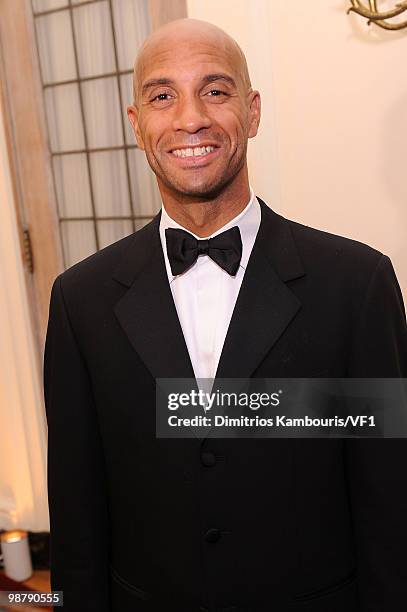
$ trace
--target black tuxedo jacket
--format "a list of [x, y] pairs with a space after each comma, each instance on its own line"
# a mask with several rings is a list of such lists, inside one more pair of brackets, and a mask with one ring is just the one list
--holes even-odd
[[[407, 448], [406, 439], [157, 439], [155, 433], [155, 377], [193, 377], [193, 371], [169, 286], [158, 231], [160, 214], [149, 225], [78, 263], [57, 277], [52, 289], [44, 368], [45, 398], [49, 432], [48, 479], [51, 528], [51, 570], [53, 590], [64, 590], [65, 612], [229, 611], [242, 612], [400, 612], [407, 604]], [[407, 377], [407, 327], [401, 293], [389, 258], [366, 245], [288, 221], [261, 202], [262, 219], [219, 362], [217, 377]]]

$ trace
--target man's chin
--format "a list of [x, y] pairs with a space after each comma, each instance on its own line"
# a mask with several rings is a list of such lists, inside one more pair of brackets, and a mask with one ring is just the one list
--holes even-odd
[[206, 182], [171, 182], [167, 180], [163, 181], [166, 187], [166, 190], [183, 197], [188, 198], [196, 198], [204, 200], [210, 200], [218, 196], [227, 185], [228, 181], [223, 180]]
[[186, 188], [178, 191], [185, 197], [197, 198], [203, 200], [210, 200], [217, 196], [221, 193], [223, 186], [212, 186], [210, 187], [204, 187]]

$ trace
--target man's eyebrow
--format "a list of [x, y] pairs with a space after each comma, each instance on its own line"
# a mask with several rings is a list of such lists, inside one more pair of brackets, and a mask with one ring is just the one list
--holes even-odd
[[156, 79], [151, 79], [145, 82], [142, 87], [142, 92], [143, 94], [149, 89], [155, 86], [160, 85], [172, 85], [173, 81], [167, 78], [154, 78]]
[[[234, 79], [230, 75], [223, 73], [214, 73], [203, 76], [202, 82], [207, 83], [215, 82], [220, 80], [226, 82], [232, 86], [236, 86]], [[145, 82], [142, 87], [142, 94], [144, 94], [153, 87], [160, 85], [173, 85], [174, 81], [164, 77], [156, 78], [150, 79]]]
[[234, 80], [230, 75], [223, 73], [215, 73], [213, 74], [209, 74], [205, 76], [202, 80], [207, 83], [209, 83], [214, 82], [219, 80], [224, 81], [228, 83], [233, 86], [237, 86]]

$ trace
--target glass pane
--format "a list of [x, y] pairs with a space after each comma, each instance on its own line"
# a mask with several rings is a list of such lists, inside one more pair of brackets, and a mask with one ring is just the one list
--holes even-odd
[[45, 101], [51, 149], [54, 152], [66, 151], [80, 149], [84, 149], [84, 138], [80, 108], [79, 93], [77, 84], [69, 84], [46, 88], [45, 91]]
[[94, 225], [94, 221], [61, 221], [61, 235], [65, 262], [65, 267], [69, 267], [90, 255], [96, 251], [96, 245]]
[[33, 11], [37, 12], [51, 10], [55, 8], [59, 8], [68, 5], [68, 0], [32, 0]]
[[38, 49], [43, 81], [44, 84], [60, 81], [76, 79], [76, 69], [70, 17], [68, 9], [58, 12], [49, 14], [35, 19], [38, 45]]
[[112, 30], [108, 2], [98, 2], [76, 8], [73, 12], [76, 41], [78, 54], [79, 70], [81, 77], [93, 76], [115, 71], [115, 61], [113, 45]]
[[118, 56], [119, 69], [122, 70], [133, 68], [134, 62], [137, 52], [144, 40], [151, 31], [151, 26], [149, 13], [148, 0], [113, 0], [113, 7], [114, 23]]
[[127, 153], [129, 157], [130, 172], [130, 176], [134, 211], [136, 216], [153, 216], [161, 209], [161, 199], [157, 185], [156, 179], [147, 162], [143, 151], [139, 149], [130, 149]]
[[115, 146], [123, 144], [123, 139], [117, 79], [115, 77], [87, 81], [82, 83], [82, 89], [89, 147], [94, 148]]
[[131, 105], [133, 102], [133, 77], [132, 73], [127, 75], [122, 75], [120, 78], [120, 82], [123, 104], [123, 108], [122, 110], [125, 123], [125, 132], [126, 144], [136, 144], [135, 136], [131, 125], [128, 119], [126, 110], [128, 105]]
[[100, 248], [102, 248], [117, 241], [133, 232], [133, 226], [131, 220], [121, 220], [107, 221], [99, 220], [97, 223]]
[[68, 155], [55, 156], [53, 159], [53, 164], [59, 214], [62, 217], [86, 217], [93, 216], [91, 203], [91, 199], [86, 154], [72, 154]]
[[127, 216], [131, 215], [130, 204], [130, 197], [127, 177], [125, 153], [122, 151], [110, 151], [90, 154], [90, 158], [93, 188], [96, 212], [97, 216]]

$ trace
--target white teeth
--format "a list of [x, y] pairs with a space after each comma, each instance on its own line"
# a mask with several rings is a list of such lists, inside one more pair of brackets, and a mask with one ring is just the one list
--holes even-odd
[[192, 156], [196, 157], [204, 155], [214, 150], [214, 146], [207, 146], [205, 147], [200, 147], [181, 149], [176, 149], [172, 151], [175, 156], [180, 157], [192, 157]]

